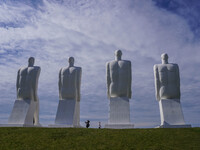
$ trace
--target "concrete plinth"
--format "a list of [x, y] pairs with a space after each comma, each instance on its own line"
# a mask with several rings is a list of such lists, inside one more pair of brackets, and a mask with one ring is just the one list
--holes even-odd
[[191, 125], [187, 124], [183, 125], [161, 125], [157, 128], [191, 128]]
[[130, 108], [129, 99], [126, 97], [117, 97], [115, 98], [110, 98], [110, 102], [109, 117], [108, 124], [105, 125], [105, 128], [124, 129], [127, 128], [133, 128], [134, 126], [134, 125], [130, 123]]
[[36, 106], [36, 102], [32, 100], [16, 100], [13, 107], [11, 114], [8, 120], [8, 125], [6, 126], [34, 126], [33, 123], [33, 119], [34, 113]]
[[134, 124], [107, 124], [106, 123], [105, 128], [118, 129], [129, 129], [134, 128]]
[[40, 127], [42, 126], [37, 126], [24, 124], [0, 124], [0, 127]]
[[58, 108], [57, 111], [55, 120], [55, 124], [51, 125], [48, 126], [50, 127], [64, 127], [62, 128], [67, 127], [81, 127], [80, 124], [80, 102], [75, 101], [77, 100], [72, 99], [69, 99], [65, 100], [59, 100]]
[[192, 126], [190, 125], [186, 125], [184, 119], [184, 118], [180, 101], [180, 99], [161, 99], [159, 102], [160, 114], [161, 122], [161, 126], [160, 124], [159, 128], [188, 128]]

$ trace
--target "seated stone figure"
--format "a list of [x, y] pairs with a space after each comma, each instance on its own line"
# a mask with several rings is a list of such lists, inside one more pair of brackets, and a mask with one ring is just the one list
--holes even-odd
[[20, 68], [18, 72], [16, 85], [17, 93], [17, 99], [20, 100], [30, 99], [36, 101], [38, 101], [37, 91], [38, 85], [38, 81], [40, 73], [40, 67], [36, 66], [34, 66], [34, 61], [36, 60], [32, 57], [30, 57], [28, 61], [28, 67]]
[[51, 125], [51, 126], [68, 127], [80, 127], [80, 95], [81, 77], [82, 71], [81, 67], [78, 67], [74, 66], [74, 58], [72, 57], [70, 57], [68, 61], [69, 62], [69, 66], [61, 68], [59, 74], [59, 80], [58, 84], [59, 88], [59, 102], [56, 117], [55, 121], [55, 125]]
[[168, 63], [168, 55], [165, 53], [161, 55], [162, 60], [162, 64], [154, 65], [154, 69], [155, 83], [156, 96], [157, 100], [166, 99], [180, 99], [180, 81], [179, 72], [179, 68], [177, 64]]
[[172, 128], [191, 127], [191, 125], [186, 125], [184, 120], [180, 99], [181, 94], [180, 93], [180, 83], [179, 68], [177, 64], [168, 63], [168, 55], [165, 53], [161, 55], [162, 63], [163, 64], [159, 64], [155, 65], [154, 66], [155, 88], [156, 98], [159, 102], [160, 113], [161, 123], [160, 128]]
[[131, 67], [131, 62], [127, 60], [122, 60], [121, 58], [122, 54], [121, 50], [117, 50], [116, 52], [115, 50], [115, 60], [112, 61], [107, 63], [106, 65], [107, 75], [107, 92], [108, 98], [113, 97], [124, 97], [131, 98], [131, 93], [132, 95], [131, 88], [131, 82], [132, 78]]
[[81, 67], [75, 67], [74, 64], [74, 59], [75, 58], [71, 57], [69, 59], [69, 66], [67, 67], [61, 68], [59, 74], [59, 98], [60, 100], [69, 99], [74, 99], [78, 101], [80, 101], [80, 94], [81, 76], [82, 71]]
[[107, 61], [106, 67], [107, 87], [107, 95], [110, 101], [109, 113], [109, 117], [108, 124], [105, 125], [105, 128], [133, 128], [134, 125], [130, 123], [130, 110], [129, 97], [130, 99], [132, 94], [131, 89], [132, 76], [131, 67], [131, 62], [127, 60], [122, 60], [121, 58], [122, 54], [122, 50], [119, 50], [115, 51], [115, 60], [108, 62]]
[[39, 101], [37, 93], [38, 83], [38, 81], [41, 69], [39, 66], [34, 66], [34, 61], [36, 60], [32, 57], [30, 57], [28, 61], [28, 67], [24, 67], [19, 69], [18, 71], [16, 84], [17, 100], [16, 100], [14, 105], [13, 110], [9, 119], [9, 123], [16, 124], [26, 124], [30, 125], [32, 124], [36, 126], [39, 126]]

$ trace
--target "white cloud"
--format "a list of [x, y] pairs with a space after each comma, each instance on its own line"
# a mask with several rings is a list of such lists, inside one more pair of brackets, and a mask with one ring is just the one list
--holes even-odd
[[[196, 122], [190, 116], [198, 117], [200, 104], [197, 100], [200, 96], [198, 92], [200, 89], [198, 86], [200, 82], [198, 76], [200, 72], [195, 69], [200, 65], [198, 46], [199, 48], [199, 40], [195, 44], [193, 34], [190, 29], [185, 20], [176, 15], [156, 7], [151, 1], [140, 0], [128, 1], [109, 1], [105, 0], [99, 1], [68, 1], [63, 3], [54, 1], [46, 1], [37, 9], [21, 3], [0, 4], [0, 22], [5, 23], [0, 29], [0, 69], [2, 69], [0, 83], [0, 91], [5, 91], [0, 94], [0, 101], [2, 105], [6, 103], [13, 104], [15, 97], [15, 83], [17, 70], [22, 66], [27, 65], [27, 58], [33, 55], [36, 59], [35, 65], [39, 65], [42, 69], [39, 81], [39, 91], [41, 115], [41, 122], [45, 124], [51, 122], [53, 123], [58, 103], [58, 90], [57, 86], [58, 76], [58, 72], [60, 68], [67, 65], [67, 59], [70, 55], [75, 57], [75, 65], [83, 67], [82, 90], [81, 117], [85, 119], [93, 119], [98, 118], [103, 121], [107, 120], [108, 106], [108, 100], [106, 99], [105, 62], [114, 59], [114, 50], [120, 48], [123, 52], [123, 58], [132, 61], [133, 80], [132, 84], [133, 92], [133, 97], [131, 101], [131, 111], [132, 121], [137, 124], [136, 127], [152, 127], [159, 124], [159, 115], [158, 104], [155, 99], [154, 94], [154, 82], [152, 66], [156, 63], [160, 63], [160, 53], [167, 52], [170, 58], [168, 61], [178, 63], [180, 67], [182, 87], [182, 104], [185, 111], [187, 108], [186, 103], [196, 103], [196, 106], [189, 107], [190, 109], [194, 108], [198, 111], [185, 113], [185, 118], [190, 123]], [[6, 109], [2, 112], [9, 113], [11, 110]], [[183, 92], [191, 94], [189, 97]], [[195, 82], [189, 82], [193, 78]], [[191, 74], [196, 75], [191, 78]], [[47, 115], [49, 120], [45, 119]]]

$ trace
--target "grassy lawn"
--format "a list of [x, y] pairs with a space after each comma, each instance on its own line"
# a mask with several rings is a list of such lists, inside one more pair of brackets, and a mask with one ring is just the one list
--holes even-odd
[[126, 129], [122, 130], [104, 129], [66, 128], [10, 128], [2, 127], [0, 130], [0, 149], [3, 150], [11, 149], [12, 150], [36, 150], [40, 149], [45, 150], [59, 150], [57, 149], [66, 150], [74, 150], [72, 149], [81, 150], [94, 150], [98, 149], [115, 150], [141, 149], [154, 150], [154, 149], [161, 150], [163, 149], [168, 150], [174, 149], [172, 150], [200, 150], [200, 128], [174, 129]]

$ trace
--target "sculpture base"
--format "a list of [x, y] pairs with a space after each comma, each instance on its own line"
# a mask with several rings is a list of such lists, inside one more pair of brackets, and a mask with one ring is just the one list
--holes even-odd
[[13, 107], [11, 114], [8, 120], [8, 125], [11, 126], [34, 126], [33, 124], [33, 120], [34, 114], [36, 107], [36, 102], [32, 100], [16, 100]]
[[56, 116], [55, 123], [54, 125], [49, 125], [49, 127], [81, 127], [80, 124], [80, 102], [78, 102], [74, 99], [67, 99], [65, 100], [59, 100], [59, 102]]
[[180, 99], [162, 99], [159, 101], [160, 115], [161, 119], [161, 123], [160, 128], [177, 128], [191, 127], [191, 125], [186, 125], [184, 119], [184, 118], [180, 101]]
[[43, 127], [40, 125], [41, 126], [36, 125], [32, 125], [22, 124], [0, 124], [0, 127]]
[[191, 128], [191, 125], [187, 124], [183, 124], [185, 125], [162, 125], [155, 128]]
[[129, 99], [126, 97], [117, 97], [115, 98], [110, 98], [110, 102], [109, 117], [108, 124], [105, 125], [105, 128], [124, 129], [127, 128], [133, 128], [134, 126], [134, 125], [130, 123], [130, 108]]
[[116, 129], [129, 129], [134, 128], [134, 124], [105, 124], [105, 128]]
[[81, 126], [68, 125], [58, 124], [51, 124], [53, 125], [48, 125], [48, 127], [53, 128], [84, 128]]

